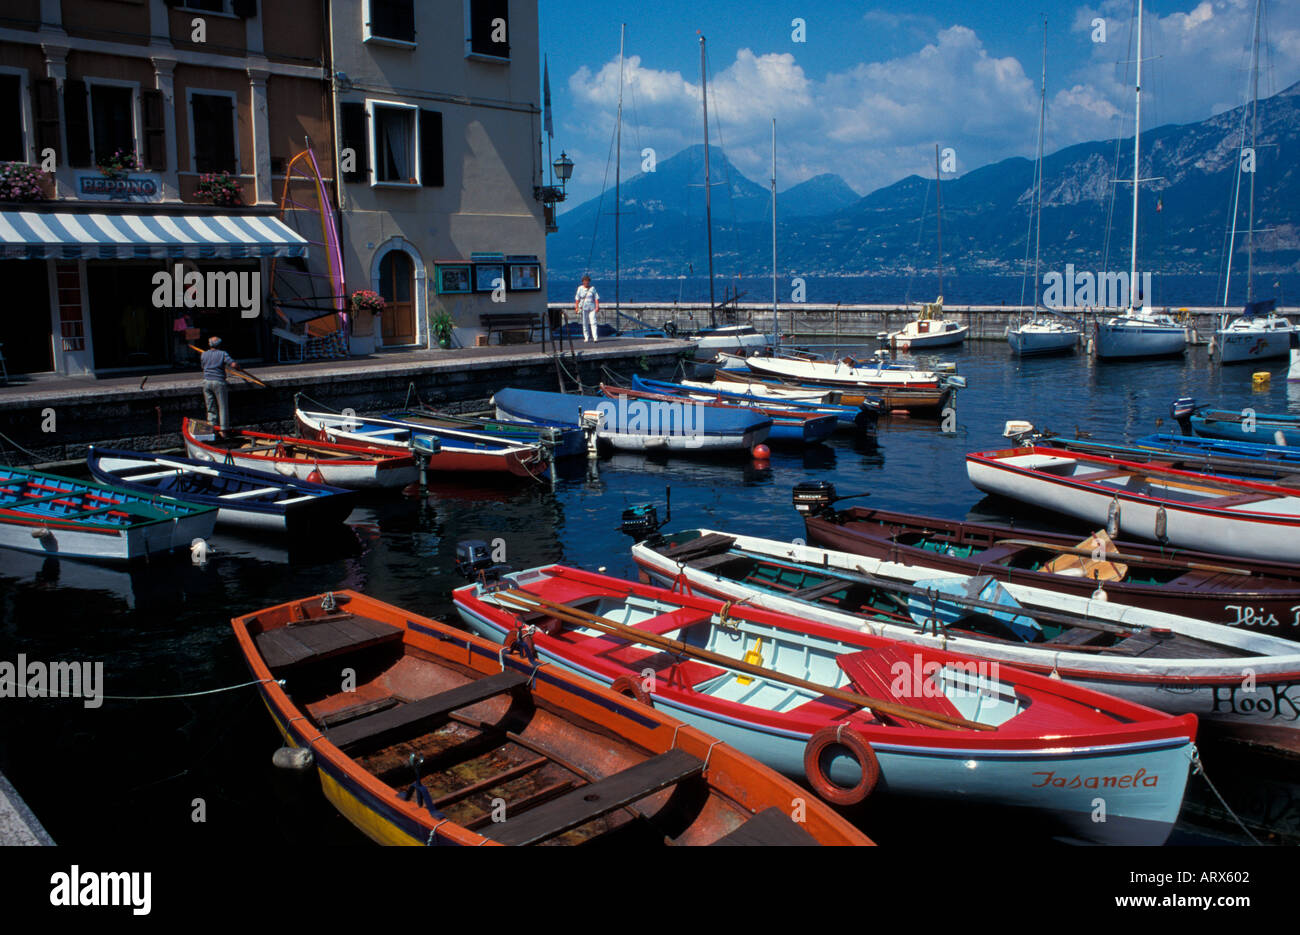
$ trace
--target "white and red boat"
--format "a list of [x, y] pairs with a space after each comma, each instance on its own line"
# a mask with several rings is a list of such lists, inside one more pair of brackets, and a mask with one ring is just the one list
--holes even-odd
[[406, 421], [365, 416], [305, 411], [296, 408], [295, 419], [303, 436], [343, 444], [368, 445], [392, 452], [410, 451], [412, 444], [420, 439], [429, 439], [438, 450], [428, 461], [428, 470], [436, 472], [470, 472], [533, 478], [544, 474], [549, 462], [545, 450], [539, 445], [525, 444], [472, 431], [428, 426]]
[[[840, 805], [862, 800], [875, 787], [901, 795], [930, 795], [1027, 810], [1069, 835], [1107, 842], [1162, 843], [1180, 809], [1197, 726], [1194, 716], [1173, 717], [1064, 682], [981, 662], [934, 647], [919, 647], [855, 630], [559, 566], [548, 566], [505, 576], [498, 584], [475, 583], [452, 593], [458, 612], [475, 632], [512, 643], [523, 640], [540, 659], [627, 691], [741, 749], [788, 775], [807, 777], [816, 791]], [[1106, 797], [1107, 822], [1093, 821], [1098, 795]]]
[[1206, 474], [1041, 446], [1035, 446], [968, 454], [967, 469], [970, 480], [978, 489], [1106, 526], [1113, 536], [1122, 533], [1185, 548], [1264, 560], [1300, 563], [1300, 489]]
[[746, 362], [751, 372], [761, 375], [774, 377], [797, 384], [838, 387], [939, 389], [942, 377], [934, 371], [894, 369], [886, 366], [878, 359], [873, 366], [870, 362], [858, 362], [848, 358], [833, 362], [777, 357], [748, 357]]
[[182, 423], [182, 435], [190, 458], [222, 464], [231, 464], [244, 469], [275, 472], [283, 476], [350, 489], [405, 487], [418, 479], [418, 466], [414, 455], [370, 446], [338, 444], [251, 431], [226, 430], [222, 436], [217, 436], [211, 423], [187, 418]]

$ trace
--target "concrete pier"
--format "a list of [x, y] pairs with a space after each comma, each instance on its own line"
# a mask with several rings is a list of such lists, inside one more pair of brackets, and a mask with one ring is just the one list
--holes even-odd
[[[608, 379], [604, 371], [670, 374], [680, 358], [693, 352], [689, 342], [659, 339], [612, 339], [593, 344], [575, 344], [576, 355], [557, 358], [537, 343], [444, 350], [403, 351], [353, 359], [249, 367], [268, 387], [262, 388], [230, 377], [230, 416], [232, 424], [293, 433], [293, 398], [300, 393], [316, 404], [339, 410], [350, 407], [361, 413], [402, 406], [411, 390], [413, 399], [455, 412], [482, 407], [489, 396], [506, 386], [546, 390], [559, 390], [561, 378], [571, 392], [575, 377], [590, 386]], [[20, 446], [43, 464], [83, 460], [88, 444], [148, 451], [173, 449], [183, 444], [179, 432], [183, 416], [204, 417], [200, 371], [96, 378], [45, 374], [21, 377], [0, 389], [0, 434], [0, 453]]]
[[35, 816], [4, 775], [0, 772], [0, 846], [51, 846], [55, 843]]

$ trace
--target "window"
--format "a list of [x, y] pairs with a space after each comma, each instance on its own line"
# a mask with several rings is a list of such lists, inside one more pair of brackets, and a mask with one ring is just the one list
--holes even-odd
[[24, 123], [23, 116], [21, 76], [15, 74], [0, 74], [0, 161], [25, 161], [27, 157], [23, 131]]
[[382, 183], [418, 184], [416, 161], [416, 131], [415, 116], [417, 108], [407, 106], [374, 104], [372, 109], [374, 134], [374, 182]]
[[185, 9], [199, 11], [215, 13], [225, 13], [226, 0], [184, 0], [180, 5]]
[[238, 163], [235, 127], [235, 107], [233, 94], [190, 92], [190, 114], [193, 146], [192, 157], [194, 170], [201, 173], [220, 172], [238, 173]]
[[508, 26], [508, 0], [467, 0], [470, 54], [497, 59], [508, 59], [510, 53]]
[[367, 41], [374, 39], [387, 40], [397, 43], [415, 45], [414, 0], [368, 0], [365, 6], [365, 37]]
[[128, 87], [95, 84], [90, 87], [90, 101], [93, 154], [97, 164], [119, 153], [130, 154], [136, 153], [133, 99], [133, 90]]

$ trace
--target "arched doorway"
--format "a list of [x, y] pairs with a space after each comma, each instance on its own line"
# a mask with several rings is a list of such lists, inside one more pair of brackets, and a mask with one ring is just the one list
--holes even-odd
[[392, 249], [382, 255], [379, 263], [377, 292], [386, 300], [386, 307], [381, 319], [383, 346], [408, 345], [416, 343], [416, 319], [415, 298], [416, 294], [415, 267], [409, 255], [401, 249]]

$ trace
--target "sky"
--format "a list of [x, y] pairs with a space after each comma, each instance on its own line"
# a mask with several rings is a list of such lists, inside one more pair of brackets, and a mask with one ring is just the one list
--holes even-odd
[[[822, 173], [838, 173], [861, 195], [915, 173], [933, 177], [935, 143], [953, 150], [955, 173], [945, 164], [945, 179], [1010, 156], [1034, 157], [1037, 138], [1045, 17], [1047, 24], [1046, 153], [1074, 143], [1133, 134], [1134, 0], [1020, 3], [1013, 0], [913, 0], [881, 3], [826, 0], [653, 0], [649, 3], [590, 0], [539, 0], [540, 47], [547, 59], [554, 117], [553, 157], [563, 150], [576, 162], [567, 207], [575, 206], [613, 184], [613, 137], [618, 98], [620, 24], [627, 24], [623, 68], [623, 179], [640, 172], [646, 148], [660, 161], [702, 140], [699, 33], [706, 37], [711, 145], [721, 145], [744, 174], [765, 187], [770, 176], [772, 118], [776, 119], [777, 191]], [[1142, 128], [1200, 121], [1249, 100], [1251, 47], [1256, 0], [1151, 0], [1144, 5]], [[1300, 0], [1265, 0], [1260, 97], [1285, 89], [1300, 79]]]

